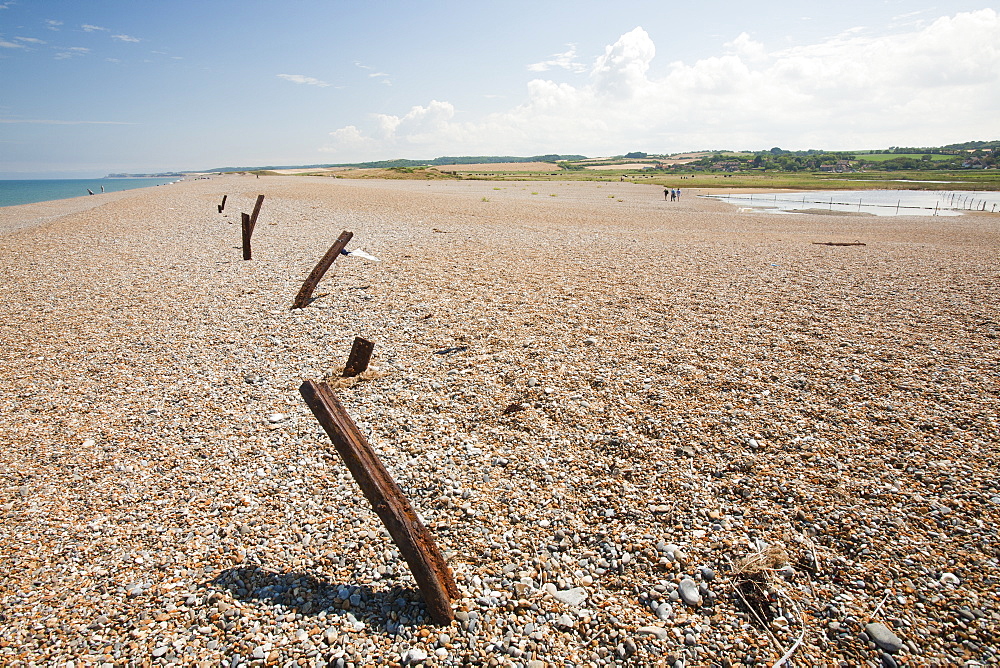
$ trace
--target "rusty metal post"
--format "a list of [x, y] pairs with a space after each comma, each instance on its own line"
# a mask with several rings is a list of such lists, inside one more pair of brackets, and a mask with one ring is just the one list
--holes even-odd
[[353, 232], [343, 231], [336, 241], [316, 265], [303, 284], [293, 303], [292, 308], [304, 308], [308, 305], [315, 287], [353, 236]]
[[253, 231], [255, 227], [260, 210], [264, 199], [264, 195], [258, 195], [253, 211], [252, 215], [250, 217], [250, 234], [252, 235]]
[[251, 244], [252, 228], [250, 222], [250, 216], [245, 213], [241, 213], [242, 242], [243, 256], [243, 260], [252, 260], [252, 255]]
[[451, 571], [426, 527], [422, 524], [408, 500], [377, 457], [370, 445], [327, 384], [307, 380], [300, 386], [300, 393], [328, 435], [366, 497], [382, 521], [409, 567], [424, 597], [430, 617], [438, 624], [447, 625], [455, 618], [450, 601], [460, 595]]
[[218, 213], [222, 213], [224, 211], [228, 195], [224, 195], [221, 204], [218, 205]]
[[374, 343], [361, 337], [356, 337], [353, 343], [351, 351], [346, 365], [342, 375], [344, 377], [354, 377], [367, 370], [374, 347]]

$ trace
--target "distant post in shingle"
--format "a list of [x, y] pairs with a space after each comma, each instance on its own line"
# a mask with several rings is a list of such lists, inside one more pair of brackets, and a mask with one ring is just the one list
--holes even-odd
[[222, 213], [224, 211], [227, 198], [227, 195], [224, 195], [222, 199], [222, 203], [218, 205], [218, 213]]
[[251, 260], [252, 256], [251, 243], [252, 229], [249, 215], [245, 213], [241, 213], [242, 242], [243, 256], [243, 260]]
[[342, 375], [344, 377], [354, 377], [367, 370], [374, 347], [374, 343], [361, 337], [356, 337], [353, 343], [351, 351], [346, 365]]
[[251, 236], [255, 227], [260, 210], [264, 199], [264, 195], [258, 195], [252, 214], [250, 218], [250, 231]]
[[450, 601], [460, 595], [450, 569], [429, 531], [423, 524], [405, 495], [386, 469], [367, 440], [327, 384], [306, 380], [300, 387], [301, 395], [341, 456], [367, 499], [383, 523], [410, 569], [423, 596], [430, 616], [436, 624], [447, 625], [455, 618]]
[[336, 241], [316, 265], [303, 284], [293, 303], [292, 308], [304, 308], [308, 305], [316, 286], [344, 248], [353, 236], [353, 232], [343, 231]]

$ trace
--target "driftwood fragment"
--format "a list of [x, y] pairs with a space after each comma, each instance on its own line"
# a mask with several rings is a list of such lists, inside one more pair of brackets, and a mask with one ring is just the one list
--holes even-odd
[[222, 201], [218, 206], [217, 204], [218, 212], [218, 213], [222, 213], [224, 211], [228, 195], [224, 195], [222, 199]]
[[243, 260], [252, 260], [252, 255], [251, 244], [252, 228], [249, 215], [245, 213], [241, 213], [241, 224], [242, 240]]
[[455, 619], [450, 600], [460, 596], [451, 571], [426, 527], [422, 524], [408, 500], [382, 464], [366, 439], [326, 383], [307, 380], [300, 386], [300, 393], [328, 435], [366, 497], [382, 521], [409, 567], [423, 595], [431, 618], [438, 624], [445, 625]]
[[862, 242], [813, 242], [814, 245], [840, 246], [866, 246], [866, 244]]
[[293, 303], [292, 308], [303, 308], [308, 306], [313, 292], [316, 286], [353, 236], [353, 232], [343, 231], [336, 241], [328, 250], [311, 272], [303, 284]]
[[374, 343], [361, 337], [356, 337], [353, 343], [351, 351], [346, 365], [342, 375], [344, 377], [355, 377], [367, 369], [373, 352]]

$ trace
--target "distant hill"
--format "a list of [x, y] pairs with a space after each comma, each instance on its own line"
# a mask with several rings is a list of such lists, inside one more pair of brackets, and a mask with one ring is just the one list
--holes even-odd
[[549, 154], [527, 157], [503, 156], [447, 156], [426, 160], [399, 159], [356, 163], [339, 163], [308, 165], [267, 166], [249, 167], [226, 167], [203, 170], [197, 170], [204, 172], [241, 172], [286, 169], [316, 169], [342, 167], [349, 168], [374, 168], [381, 169], [463, 164], [509, 163], [530, 162], [551, 162], [569, 160], [584, 160], [587, 156], [579, 155], [566, 155]]

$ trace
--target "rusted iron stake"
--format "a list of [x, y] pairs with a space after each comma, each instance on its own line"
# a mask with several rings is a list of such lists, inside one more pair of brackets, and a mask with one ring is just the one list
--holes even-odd
[[253, 211], [252, 215], [250, 217], [250, 234], [252, 234], [254, 230], [261, 207], [264, 199], [264, 195], [258, 195]]
[[344, 377], [354, 377], [365, 371], [368, 367], [374, 346], [374, 343], [361, 337], [356, 337], [353, 343], [351, 351], [346, 365], [342, 375]]
[[322, 278], [353, 236], [353, 232], [343, 231], [336, 241], [316, 265], [303, 284], [293, 303], [292, 308], [303, 308], [308, 306], [315, 287]]
[[455, 618], [450, 599], [460, 596], [451, 571], [426, 527], [422, 524], [408, 500], [382, 464], [365, 438], [327, 384], [307, 380], [300, 386], [300, 393], [328, 435], [366, 497], [382, 521], [407, 563], [423, 595], [431, 618], [438, 624], [447, 625]]
[[226, 203], [227, 197], [227, 195], [224, 195], [221, 204], [218, 205], [218, 213], [222, 213], [224, 211]]
[[250, 223], [250, 216], [245, 213], [241, 213], [242, 242], [243, 256], [243, 260], [251, 260], [252, 258], [251, 242], [252, 230]]

